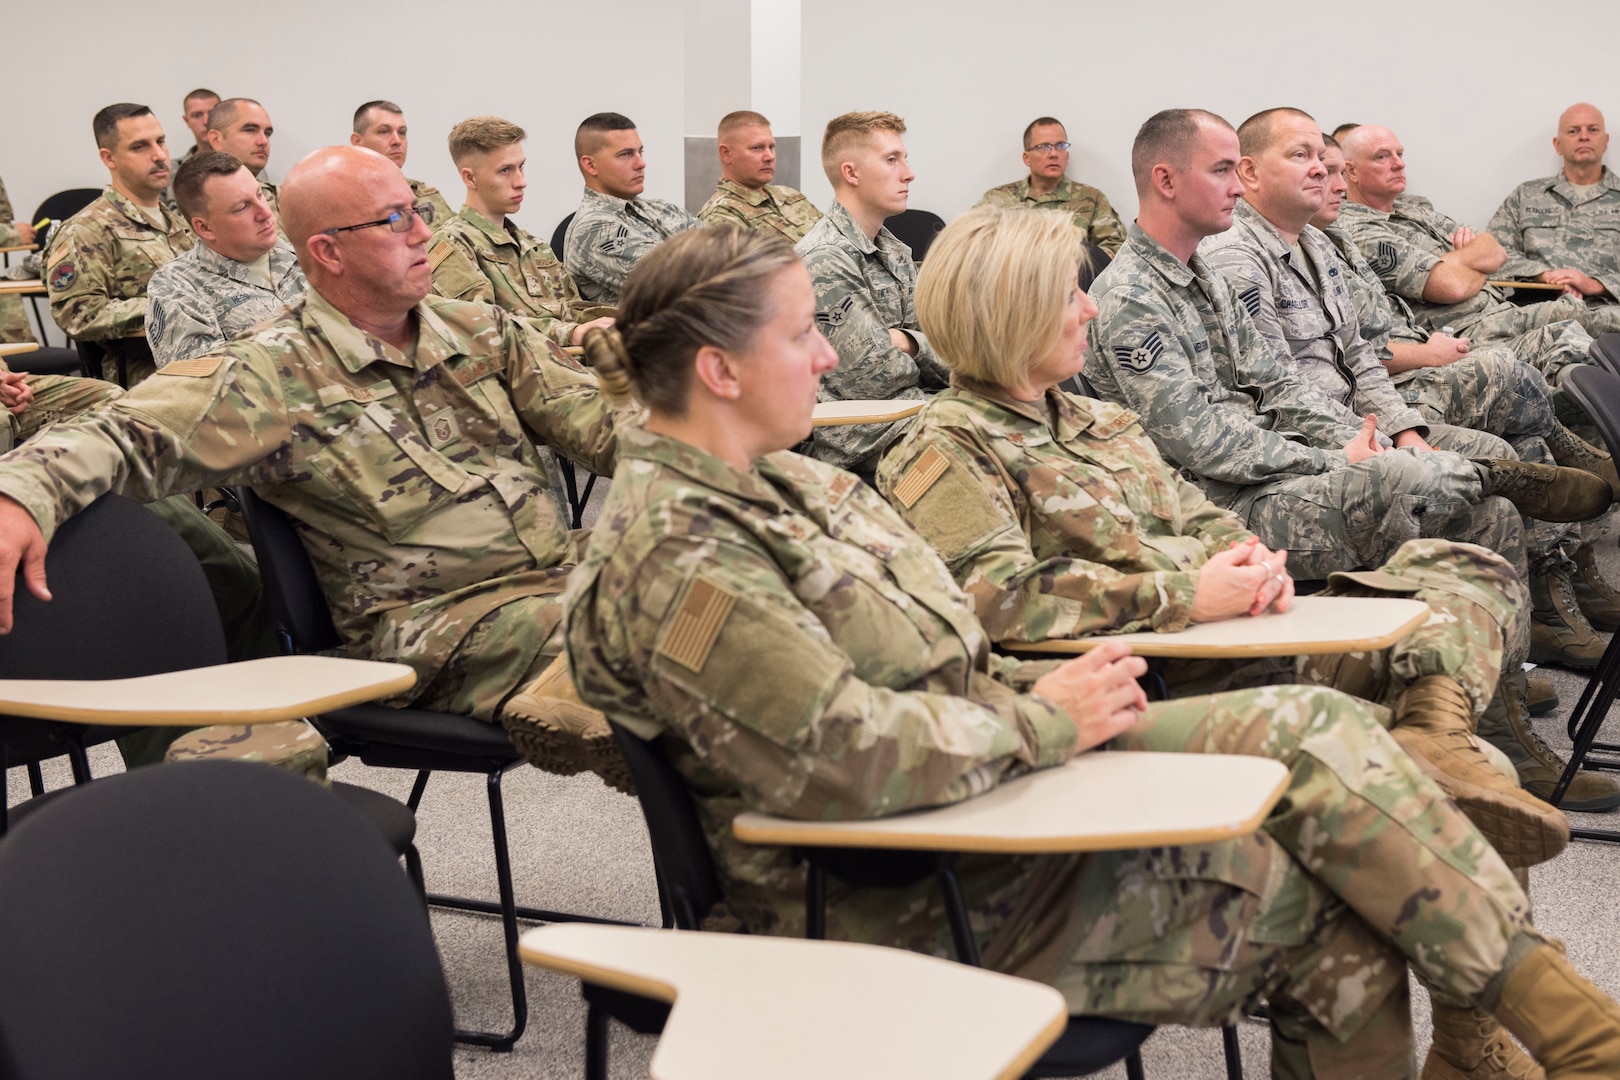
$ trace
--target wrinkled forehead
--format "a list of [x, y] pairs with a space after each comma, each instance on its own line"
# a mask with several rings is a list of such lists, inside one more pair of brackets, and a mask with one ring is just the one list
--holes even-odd
[[405, 120], [403, 114], [373, 108], [367, 113], [365, 133], [377, 134], [381, 128], [399, 129], [405, 127]]
[[254, 125], [260, 128], [270, 127], [270, 121], [267, 111], [258, 105], [243, 103], [238, 105], [236, 113], [228, 128], [230, 132], [236, 132], [249, 125]]
[[120, 150], [126, 150], [138, 143], [150, 144], [164, 135], [160, 122], [154, 114], [120, 119], [117, 123], [118, 138], [116, 148]]
[[1560, 118], [1560, 130], [1565, 130], [1574, 126], [1588, 127], [1594, 124], [1601, 129], [1605, 128], [1604, 119], [1600, 111], [1590, 105], [1576, 105], [1565, 111]]

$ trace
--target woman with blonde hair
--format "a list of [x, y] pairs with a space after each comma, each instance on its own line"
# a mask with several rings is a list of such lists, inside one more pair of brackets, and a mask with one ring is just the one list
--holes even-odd
[[[1294, 775], [1280, 811], [1257, 836], [1213, 845], [1056, 858], [964, 858], [962, 882], [988, 964], [1059, 985], [1075, 1012], [1208, 1026], [1232, 1020], [1264, 992], [1271, 1004], [1280, 1075], [1311, 1076], [1314, 1060], [1351, 1054], [1368, 1075], [1397, 1075], [1411, 1048], [1405, 996], [1407, 959], [1437, 986], [1512, 1014], [1535, 1039], [1552, 1020], [1519, 1003], [1527, 980], [1560, 987], [1563, 1008], [1585, 993], [1580, 1019], [1620, 1049], [1620, 1018], [1528, 924], [1528, 902], [1501, 859], [1357, 701], [1322, 687], [1276, 687], [1147, 707], [1134, 680], [1144, 665], [1113, 643], [1056, 666], [996, 658], [971, 605], [932, 550], [856, 476], [787, 451], [809, 432], [819, 379], [837, 360], [817, 329], [809, 275], [780, 237], [721, 227], [687, 232], [660, 244], [631, 274], [614, 329], [589, 333], [586, 352], [609, 394], [636, 396], [648, 409], [645, 429], [621, 432], [617, 471], [585, 559], [570, 576], [566, 620], [568, 660], [581, 697], [640, 738], [659, 741], [692, 787], [732, 914], [751, 932], [801, 933], [804, 878], [790, 851], [738, 844], [729, 823], [746, 808], [818, 820], [867, 818], [970, 798], [1008, 777], [1129, 737], [1170, 750], [1248, 752], [1284, 760]], [[936, 887], [928, 880], [905, 888], [830, 888], [829, 935], [943, 953], [949, 938]], [[1609, 1049], [1549, 1033], [1548, 1059], [1577, 1063]]]

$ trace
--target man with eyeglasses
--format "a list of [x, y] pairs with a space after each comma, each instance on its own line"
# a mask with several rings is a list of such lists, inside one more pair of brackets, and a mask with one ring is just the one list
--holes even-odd
[[1023, 133], [1023, 162], [1030, 171], [1028, 178], [990, 189], [981, 199], [981, 203], [1010, 208], [1031, 208], [1066, 212], [1072, 215], [1076, 225], [1085, 231], [1088, 241], [1112, 258], [1124, 244], [1127, 230], [1101, 190], [1066, 177], [1071, 145], [1061, 122], [1051, 117], [1041, 117], [1031, 123]]
[[342, 145], [314, 151], [289, 172], [282, 186], [282, 216], [310, 286], [303, 300], [263, 328], [206, 356], [171, 363], [134, 391], [80, 419], [61, 423], [0, 461], [0, 633], [10, 629], [14, 573], [20, 560], [30, 590], [43, 595], [45, 539], [64, 521], [109, 489], [143, 500], [215, 485], [246, 484], [294, 518], [349, 656], [410, 664], [418, 676], [415, 687], [390, 701], [495, 721], [507, 698], [539, 677], [559, 654], [562, 593], [580, 550], [548, 492], [537, 449], [543, 446], [611, 476], [616, 450], [613, 416], [593, 377], [524, 321], [492, 306], [431, 296], [429, 204], [419, 203], [396, 165], [368, 149]]
[[156, 366], [209, 353], [274, 316], [303, 296], [307, 284], [291, 247], [277, 236], [275, 218], [251, 172], [231, 155], [209, 149], [189, 157], [177, 170], [173, 185], [176, 202], [199, 240], [198, 246], [160, 268], [148, 284], [149, 312], [147, 334]]

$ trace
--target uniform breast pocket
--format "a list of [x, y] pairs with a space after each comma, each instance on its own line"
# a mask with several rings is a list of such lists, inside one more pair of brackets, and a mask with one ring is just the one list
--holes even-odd
[[410, 418], [374, 401], [362, 409], [353, 402], [334, 407], [353, 414], [348, 423], [328, 428], [333, 436], [311, 462], [314, 469], [350, 500], [356, 513], [370, 520], [390, 542], [403, 542], [417, 525], [478, 481], [432, 447]]
[[121, 280], [129, 282], [139, 292], [144, 292], [145, 283], [153, 272], [171, 258], [171, 254], [164, 240], [150, 232], [131, 227], [115, 226], [110, 230], [118, 247], [116, 262], [112, 269], [114, 274]]

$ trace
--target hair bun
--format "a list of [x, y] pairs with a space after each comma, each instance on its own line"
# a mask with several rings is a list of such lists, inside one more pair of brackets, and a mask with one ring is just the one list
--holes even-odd
[[596, 327], [587, 331], [582, 343], [586, 364], [595, 371], [600, 388], [612, 401], [621, 402], [635, 398], [632, 362], [622, 336], [616, 327]]

